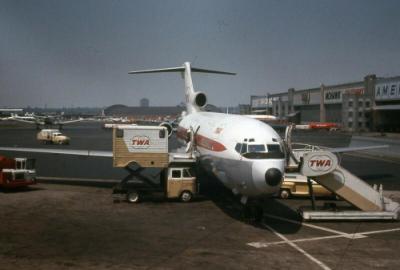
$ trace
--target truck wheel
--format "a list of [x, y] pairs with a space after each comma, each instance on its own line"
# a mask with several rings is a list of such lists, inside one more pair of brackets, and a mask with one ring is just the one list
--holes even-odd
[[131, 191], [127, 193], [127, 201], [130, 203], [138, 203], [140, 198], [139, 195], [139, 193], [135, 191]]
[[193, 196], [191, 192], [186, 190], [182, 192], [180, 196], [180, 200], [183, 202], [190, 202], [192, 200]]
[[291, 198], [290, 197], [291, 195], [289, 190], [285, 189], [281, 189], [279, 194], [280, 196], [280, 198], [285, 199]]

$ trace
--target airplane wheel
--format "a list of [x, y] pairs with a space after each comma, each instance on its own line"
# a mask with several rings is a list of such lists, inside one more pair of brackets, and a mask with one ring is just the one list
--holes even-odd
[[180, 196], [180, 200], [183, 202], [190, 202], [192, 200], [193, 196], [191, 192], [190, 191], [186, 191], [186, 190], [182, 192]]
[[280, 192], [280, 198], [285, 199], [291, 198], [290, 197], [291, 195], [289, 190], [285, 189], [282, 189]]
[[131, 191], [127, 193], [127, 201], [130, 203], [138, 203], [140, 198], [139, 193], [135, 191]]

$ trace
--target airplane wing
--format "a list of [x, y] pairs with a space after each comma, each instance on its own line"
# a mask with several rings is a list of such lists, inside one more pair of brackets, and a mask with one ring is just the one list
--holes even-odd
[[352, 147], [332, 148], [326, 148], [323, 150], [331, 151], [329, 152], [336, 153], [353, 152], [360, 151], [377, 149], [386, 148], [390, 147], [387, 145], [378, 145], [376, 146], [370, 146]]
[[85, 119], [75, 119], [77, 120], [62, 121], [57, 122], [57, 124], [61, 124], [62, 125], [74, 123], [83, 121]]
[[38, 124], [42, 124], [42, 122], [36, 122], [31, 120], [27, 120], [11, 117], [6, 120], [11, 120], [25, 123], [37, 125]]
[[103, 157], [113, 157], [113, 155], [112, 151], [102, 151], [94, 150], [62, 149], [38, 148], [8, 147], [0, 147], [0, 151], [5, 151], [26, 152], [38, 153], [55, 154], [71, 155], [82, 156]]
[[272, 121], [279, 120], [278, 117], [271, 115], [254, 115], [256, 114], [252, 115], [251, 114], [249, 115], [242, 115], [244, 116], [255, 119], [262, 121]]

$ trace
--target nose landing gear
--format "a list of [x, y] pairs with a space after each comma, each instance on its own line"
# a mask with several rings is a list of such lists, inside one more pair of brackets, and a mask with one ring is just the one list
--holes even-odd
[[252, 224], [258, 224], [262, 222], [263, 220], [264, 208], [263, 210], [262, 202], [259, 200], [253, 199], [255, 200], [248, 200], [246, 204], [244, 205], [243, 206], [243, 218], [245, 222]]

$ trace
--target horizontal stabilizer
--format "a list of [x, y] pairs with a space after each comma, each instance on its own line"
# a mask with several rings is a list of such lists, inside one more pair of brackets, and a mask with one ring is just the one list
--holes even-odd
[[[129, 74], [136, 74], [151, 73], [155, 73], [174, 72], [184, 72], [185, 70], [185, 66], [182, 66], [180, 67], [165, 68], [159, 69], [153, 69], [143, 70], [131, 71], [127, 73]], [[199, 68], [191, 67], [191, 72], [208, 73], [218, 74], [231, 75], [236, 75], [236, 73], [227, 72], [214, 70], [205, 69]]]
[[129, 74], [136, 74], [151, 73], [155, 73], [172, 72], [181, 72], [185, 70], [185, 69], [182, 65], [182, 67], [162, 68], [164, 69], [151, 69], [143, 70], [131, 71], [127, 73]]

